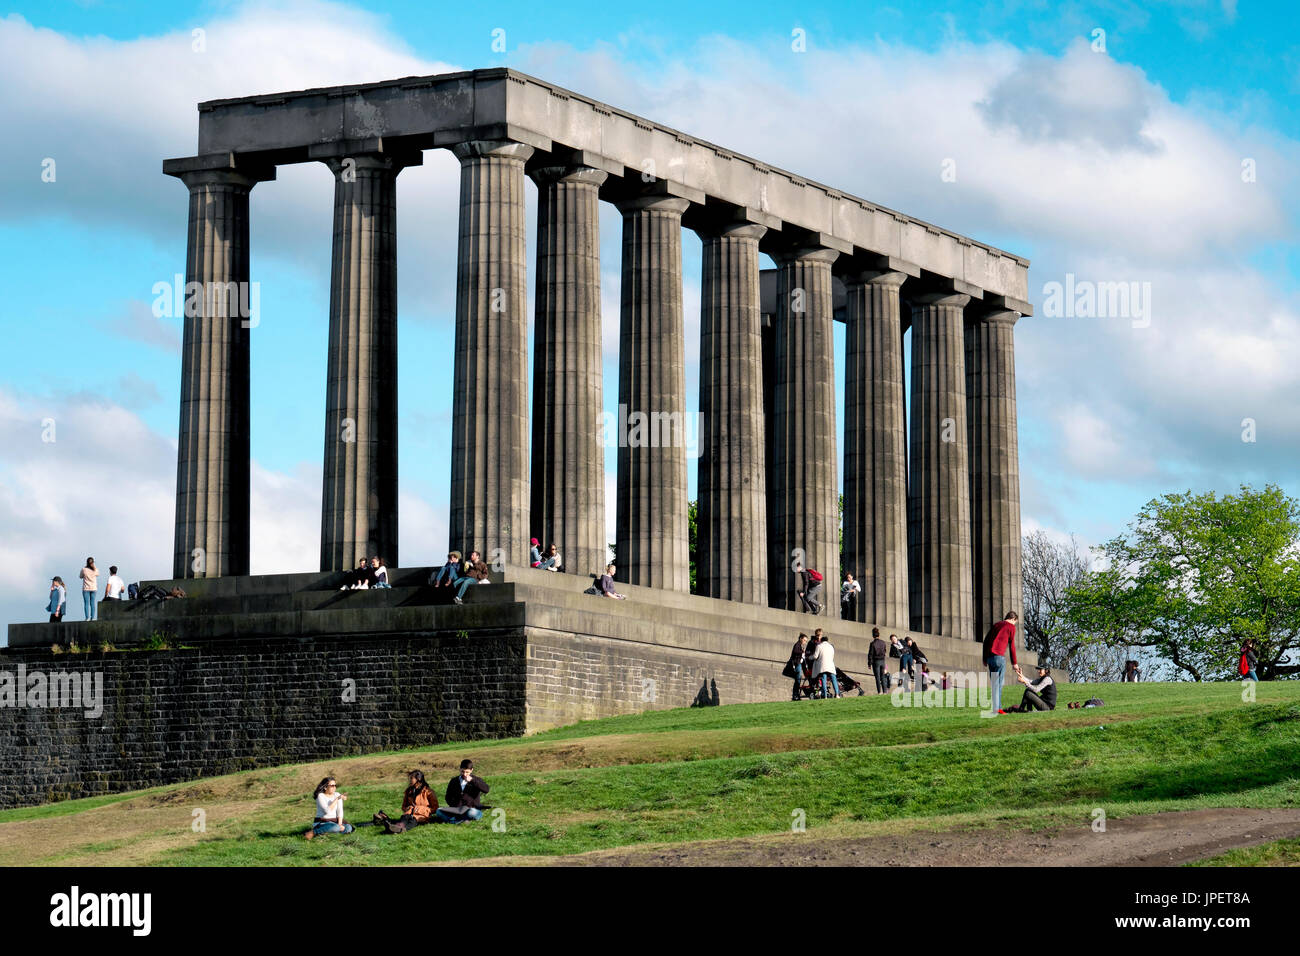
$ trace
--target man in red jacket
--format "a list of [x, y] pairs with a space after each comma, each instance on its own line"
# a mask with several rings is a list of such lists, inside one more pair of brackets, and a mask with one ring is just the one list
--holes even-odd
[[993, 626], [985, 637], [983, 643], [983, 660], [989, 672], [992, 691], [992, 705], [988, 717], [1004, 712], [1001, 708], [1001, 692], [1005, 677], [1006, 660], [1005, 655], [1009, 653], [1016, 675], [1023, 676], [1016, 657], [1015, 636], [1017, 613], [1012, 611], [1006, 614], [1004, 620]]

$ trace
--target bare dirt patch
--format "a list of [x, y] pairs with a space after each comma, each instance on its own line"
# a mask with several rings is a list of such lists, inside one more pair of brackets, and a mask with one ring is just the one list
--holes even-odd
[[[1104, 834], [1085, 826], [1035, 832], [1006, 828], [929, 830], [861, 836], [822, 835], [816, 829], [800, 834], [641, 847], [550, 858], [529, 858], [528, 863], [547, 865], [598, 866], [791, 866], [812, 865], [865, 866], [1172, 866], [1206, 858], [1233, 849], [1300, 835], [1300, 809], [1246, 809], [1227, 808], [1139, 815], [1107, 821]], [[501, 863], [526, 862], [521, 860], [501, 859], [481, 862]]]

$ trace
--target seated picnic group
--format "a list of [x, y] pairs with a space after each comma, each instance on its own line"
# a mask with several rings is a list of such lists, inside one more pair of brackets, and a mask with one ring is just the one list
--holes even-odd
[[336, 779], [331, 775], [322, 779], [314, 792], [316, 812], [312, 828], [303, 835], [309, 840], [319, 834], [336, 833], [352, 833], [355, 827], [376, 826], [391, 834], [400, 834], [416, 826], [431, 823], [459, 824], [481, 819], [484, 810], [492, 808], [481, 803], [481, 796], [489, 792], [489, 785], [474, 773], [472, 760], [466, 759], [461, 761], [459, 774], [451, 779], [444, 795], [444, 802], [441, 807], [434, 792], [427, 784], [423, 772], [417, 769], [407, 772], [408, 786], [404, 793], [400, 816], [395, 819], [382, 811], [375, 814], [370, 821], [354, 824], [346, 822], [344, 811], [347, 796], [338, 791]]

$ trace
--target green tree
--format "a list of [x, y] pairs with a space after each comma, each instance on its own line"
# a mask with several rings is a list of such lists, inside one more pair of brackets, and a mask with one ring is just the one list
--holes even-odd
[[1127, 535], [1118, 536], [1097, 549], [1109, 563], [1067, 591], [1066, 618], [1089, 641], [1154, 648], [1178, 670], [1198, 681], [1227, 676], [1236, 679], [1240, 645], [1247, 637], [1256, 640], [1259, 656], [1258, 676], [1265, 680], [1294, 676], [1300, 669], [1294, 654], [1300, 647], [1300, 504], [1272, 484], [1259, 491], [1244, 485], [1238, 495], [1175, 493], [1151, 501], [1139, 512]]
[[689, 502], [688, 509], [688, 532], [690, 571], [690, 593], [697, 594], [698, 534], [698, 499]]

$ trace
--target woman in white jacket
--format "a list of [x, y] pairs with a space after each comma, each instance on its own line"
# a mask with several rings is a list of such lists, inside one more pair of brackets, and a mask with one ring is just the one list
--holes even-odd
[[830, 683], [834, 688], [834, 694], [837, 698], [841, 696], [834, 659], [834, 649], [828, 637], [823, 636], [818, 644], [813, 656], [814, 667], [813, 672], [815, 679], [819, 679], [823, 698], [829, 696], [827, 692], [828, 677]]

